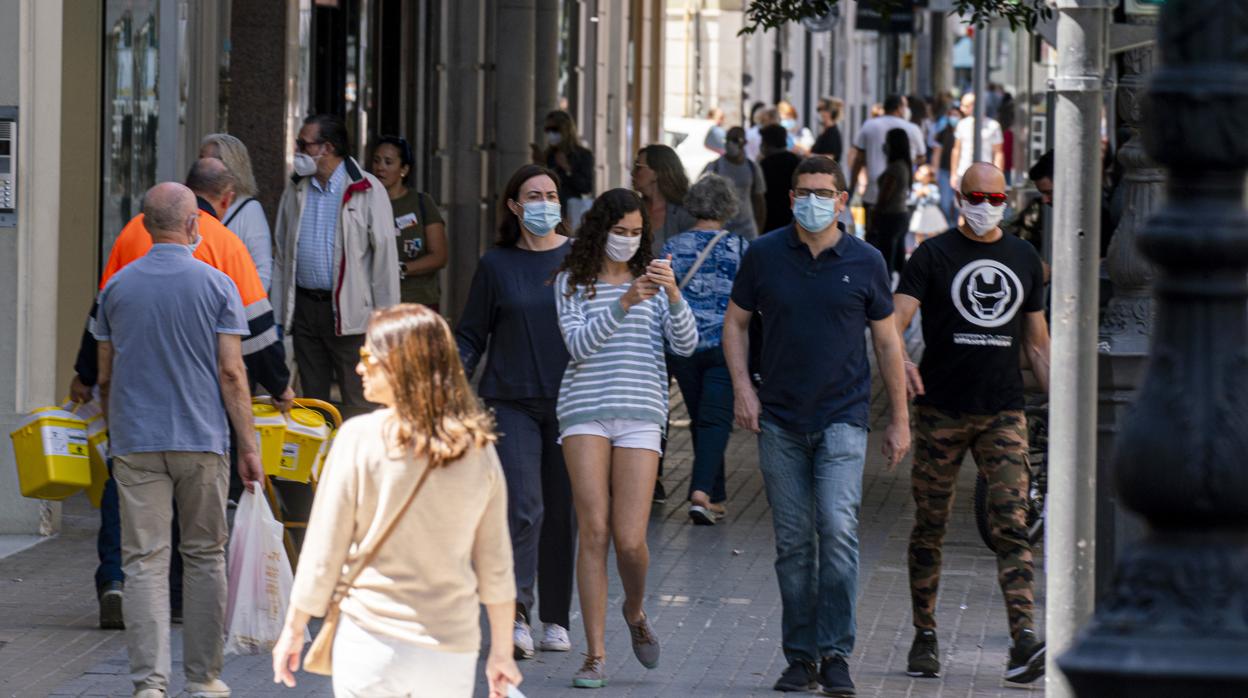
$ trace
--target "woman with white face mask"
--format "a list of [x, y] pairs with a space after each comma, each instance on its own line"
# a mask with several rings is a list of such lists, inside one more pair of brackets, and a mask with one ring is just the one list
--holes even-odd
[[[455, 336], [466, 373], [471, 377], [489, 348], [477, 393], [495, 414], [500, 435], [497, 448], [507, 483], [509, 525], [515, 564], [517, 596], [513, 639], [516, 659], [533, 658], [535, 650], [568, 651], [576, 529], [569, 480], [559, 443], [555, 403], [569, 356], [560, 333], [551, 281], [571, 248], [561, 214], [555, 173], [537, 164], [520, 167], [505, 187], [500, 208], [497, 244], [481, 257]], [[536, 601], [545, 628], [536, 644], [532, 631]]]
[[571, 358], [561, 384], [557, 408], [563, 450], [571, 482], [580, 535], [578, 550], [578, 584], [587, 642], [585, 663], [572, 679], [575, 687], [596, 688], [606, 686], [604, 641], [607, 599], [607, 551], [613, 540], [625, 596], [622, 610], [637, 658], [647, 669], [658, 666], [660, 641], [642, 607], [649, 559], [646, 532], [667, 415], [668, 383], [664, 353], [690, 357], [697, 345], [696, 321], [680, 290], [669, 259], [652, 260], [652, 230], [641, 196], [623, 188], [601, 194], [584, 218], [578, 236], [555, 281], [560, 327]]

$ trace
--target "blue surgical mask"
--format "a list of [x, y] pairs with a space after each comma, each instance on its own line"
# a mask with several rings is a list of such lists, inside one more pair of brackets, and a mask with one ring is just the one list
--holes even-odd
[[793, 213], [796, 220], [801, 227], [810, 233], [820, 233], [834, 223], [837, 215], [835, 198], [824, 200], [811, 194], [803, 198], [796, 199], [793, 208]]
[[783, 127], [787, 130], [793, 130], [796, 128], [797, 124], [796, 120], [792, 119], [783, 119], [781, 122], [782, 127]]
[[541, 237], [548, 235], [562, 220], [561, 205], [557, 202], [547, 201], [526, 202], [523, 206], [524, 211], [522, 220], [525, 228], [534, 235]]

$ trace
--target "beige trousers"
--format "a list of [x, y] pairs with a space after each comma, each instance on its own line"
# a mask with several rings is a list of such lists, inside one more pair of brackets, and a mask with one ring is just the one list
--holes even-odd
[[172, 501], [179, 507], [180, 549], [184, 566], [184, 667], [187, 681], [206, 682], [219, 677], [223, 664], [224, 621], [227, 592], [225, 549], [228, 535], [226, 504], [229, 475], [228, 456], [211, 453], [166, 451], [115, 456], [113, 475], [120, 500], [123, 568], [126, 578], [123, 611], [131, 670], [136, 692], [146, 688], [167, 690], [171, 671], [169, 597], [168, 579], [171, 550]]

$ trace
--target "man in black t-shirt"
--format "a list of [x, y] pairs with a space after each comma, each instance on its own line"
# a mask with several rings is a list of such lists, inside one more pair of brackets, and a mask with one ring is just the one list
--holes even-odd
[[957, 197], [962, 214], [958, 227], [922, 243], [906, 265], [894, 298], [898, 328], [906, 328], [921, 304], [925, 351], [920, 367], [907, 362], [908, 391], [915, 400], [915, 454], [911, 479], [917, 517], [909, 543], [909, 571], [916, 637], [909, 654], [908, 675], [938, 677], [940, 669], [934, 615], [941, 564], [941, 549], [958, 470], [969, 449], [989, 487], [989, 523], [998, 559], [999, 581], [1005, 601], [1012, 642], [1005, 680], [1029, 684], [1044, 673], [1044, 646], [1033, 629], [1033, 564], [1026, 522], [1027, 500], [1030, 473], [1027, 466], [1028, 440], [1019, 349], [1025, 350], [1041, 387], [1047, 391], [1049, 370], [1049, 335], [1043, 312], [1044, 276], [1040, 258], [1027, 242], [1003, 233], [999, 226], [1006, 198], [1004, 174], [990, 163], [976, 163], [964, 174]]

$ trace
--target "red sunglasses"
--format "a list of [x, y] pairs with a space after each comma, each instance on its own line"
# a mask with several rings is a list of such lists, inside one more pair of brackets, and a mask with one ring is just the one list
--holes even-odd
[[970, 205], [978, 205], [987, 200], [991, 206], [998, 207], [1004, 205], [1008, 199], [1005, 193], [996, 193], [978, 192], [974, 191], [972, 192], [962, 192], [962, 195]]

